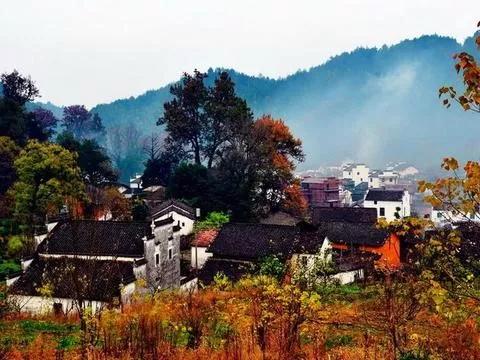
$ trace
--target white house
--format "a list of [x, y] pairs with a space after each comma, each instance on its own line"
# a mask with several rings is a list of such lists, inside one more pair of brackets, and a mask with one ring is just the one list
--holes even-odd
[[366, 208], [373, 208], [377, 209], [377, 218], [384, 218], [389, 221], [396, 220], [394, 219], [410, 216], [411, 211], [410, 200], [410, 194], [405, 190], [369, 189], [366, 196], [363, 206]]
[[213, 254], [208, 251], [208, 247], [212, 244], [216, 237], [218, 233], [218, 229], [209, 229], [200, 231], [196, 234], [194, 239], [191, 245], [191, 267], [194, 269], [201, 269], [209, 257], [210, 258]]
[[177, 228], [180, 235], [188, 235], [193, 232], [194, 224], [197, 217], [197, 213], [198, 209], [196, 210], [192, 208], [184, 203], [176, 200], [168, 200], [155, 207], [151, 211], [151, 218], [156, 221], [171, 218], [174, 220], [174, 224]]
[[81, 299], [95, 311], [112, 302], [126, 303], [137, 288], [137, 280], [143, 279], [148, 289], [178, 288], [180, 284], [180, 240], [179, 229], [175, 229], [174, 219], [169, 218], [161, 220], [148, 222], [100, 221], [90, 220], [61, 220], [40, 243], [33, 258], [22, 263], [23, 274], [7, 282], [9, 299], [25, 311], [36, 313], [53, 311], [57, 313], [75, 312]]
[[342, 171], [342, 175], [343, 179], [350, 179], [354, 181], [355, 185], [357, 185], [363, 182], [367, 182], [368, 181], [369, 171], [369, 167], [364, 164], [349, 164], [344, 167]]
[[391, 170], [387, 170], [383, 171], [374, 170], [369, 173], [368, 180], [368, 188], [376, 188], [387, 187], [393, 185], [397, 185], [399, 181], [399, 174]]

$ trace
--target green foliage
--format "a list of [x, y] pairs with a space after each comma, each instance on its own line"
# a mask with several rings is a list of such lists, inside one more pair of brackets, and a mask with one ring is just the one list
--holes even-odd
[[21, 270], [21, 266], [18, 261], [9, 259], [10, 260], [0, 260], [0, 281], [4, 280], [9, 274], [15, 273], [20, 271]]
[[268, 256], [263, 259], [260, 263], [259, 267], [259, 271], [260, 275], [272, 276], [278, 280], [282, 279], [285, 273], [285, 266], [283, 262], [276, 256], [272, 255], [273, 256]]
[[207, 169], [203, 165], [182, 163], [175, 171], [171, 178], [167, 193], [170, 197], [187, 200], [193, 207], [199, 207], [203, 209], [209, 209], [209, 201], [208, 196], [210, 189], [210, 180]]
[[77, 140], [72, 133], [64, 132], [57, 137], [57, 143], [69, 151], [77, 153], [78, 156], [77, 161], [79, 167], [83, 178], [86, 183], [96, 186], [98, 186], [106, 182], [113, 182], [117, 180], [118, 175], [115, 169], [113, 168], [112, 163], [104, 148], [99, 145], [96, 140], [88, 139]]
[[13, 235], [8, 238], [7, 247], [7, 251], [9, 256], [13, 257], [18, 256], [21, 252], [23, 248], [24, 244], [24, 240], [23, 236], [19, 235]]
[[148, 215], [148, 208], [143, 201], [136, 199], [133, 204], [131, 212], [133, 221], [144, 221], [147, 219]]
[[399, 355], [399, 360], [428, 360], [431, 358], [428, 355], [421, 351], [415, 351], [411, 350], [403, 353]]
[[336, 347], [340, 347], [353, 345], [353, 339], [351, 335], [340, 335], [338, 336], [330, 337], [326, 339], [325, 344], [326, 349], [329, 350]]
[[212, 229], [220, 229], [222, 226], [230, 221], [230, 216], [227, 214], [223, 212], [218, 211], [214, 211], [209, 213], [208, 214], [203, 221], [198, 221], [195, 225], [195, 231], [198, 231]]
[[37, 222], [42, 222], [45, 214], [49, 211], [57, 212], [69, 200], [80, 199], [84, 197], [84, 187], [76, 161], [76, 155], [56, 144], [43, 143], [33, 140], [28, 143], [15, 161], [15, 167], [18, 178], [13, 187], [15, 200], [15, 213], [31, 227]]

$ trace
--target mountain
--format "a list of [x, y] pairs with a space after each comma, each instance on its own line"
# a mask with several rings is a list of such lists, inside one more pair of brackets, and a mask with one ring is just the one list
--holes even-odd
[[[366, 162], [372, 167], [379, 167], [390, 161], [405, 161], [427, 170], [436, 169], [444, 156], [455, 156], [461, 159], [477, 159], [479, 152], [480, 117], [466, 113], [454, 106], [449, 109], [444, 108], [438, 98], [438, 88], [446, 84], [461, 87], [460, 77], [454, 72], [452, 54], [464, 50], [476, 54], [474, 41], [471, 37], [461, 44], [451, 38], [433, 35], [403, 41], [393, 46], [378, 48], [361, 48], [333, 57], [322, 65], [279, 79], [249, 76], [232, 70], [228, 70], [236, 84], [238, 94], [246, 99], [257, 116], [266, 113], [284, 119], [296, 135], [302, 139], [307, 157], [299, 169], [309, 169], [338, 164], [346, 160]], [[95, 106], [92, 110], [99, 113], [107, 127], [133, 123], [146, 133], [156, 129], [155, 122], [161, 114], [163, 103], [169, 99], [169, 85], [155, 90], [151, 90], [137, 97], [133, 97]], [[210, 69], [208, 81], [212, 82], [218, 70]]]

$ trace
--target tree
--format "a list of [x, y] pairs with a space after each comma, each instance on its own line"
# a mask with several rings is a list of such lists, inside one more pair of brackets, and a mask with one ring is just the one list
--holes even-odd
[[39, 91], [35, 84], [31, 79], [30, 76], [21, 76], [16, 69], [11, 73], [5, 73], [1, 75], [0, 80], [2, 84], [3, 88], [3, 95], [5, 98], [14, 102], [21, 106], [25, 105], [28, 102], [32, 101], [39, 96]]
[[16, 176], [14, 166], [14, 161], [20, 151], [19, 147], [8, 137], [0, 136], [0, 195], [4, 195], [10, 187], [14, 183]]
[[34, 110], [33, 113], [34, 118], [37, 123], [42, 130], [45, 135], [49, 138], [54, 134], [56, 126], [57, 126], [58, 120], [53, 114], [50, 110], [47, 110], [39, 107]]
[[16, 70], [9, 74], [5, 73], [1, 75], [1, 84], [3, 88], [3, 95], [0, 99], [0, 136], [8, 136], [18, 144], [23, 146], [28, 139], [37, 139], [45, 142], [48, 138], [50, 129], [43, 123], [41, 118], [37, 118], [35, 114], [26, 110], [26, 103], [35, 99], [38, 95], [38, 91], [30, 77], [21, 76]]
[[125, 126], [119, 126], [112, 128], [108, 128], [107, 135], [108, 148], [116, 168], [119, 170], [119, 176], [123, 181], [128, 181], [130, 176], [132, 176], [141, 171], [142, 162], [143, 160], [142, 151], [143, 143], [141, 134], [134, 124], [129, 124]]
[[252, 113], [244, 100], [236, 96], [233, 82], [227, 72], [221, 72], [215, 81], [213, 87], [207, 88], [204, 83], [206, 75], [195, 70], [193, 76], [185, 73], [181, 83], [172, 86], [170, 92], [175, 98], [164, 104], [164, 116], [158, 120], [157, 125], [166, 125], [166, 130], [168, 134], [168, 141], [178, 146], [187, 148], [188, 153], [193, 155], [194, 162], [198, 165], [204, 162], [209, 170], [221, 156], [222, 148], [235, 140], [237, 134], [250, 126], [253, 120]]
[[164, 115], [157, 121], [157, 125], [166, 125], [166, 130], [172, 140], [177, 143], [188, 148], [193, 155], [195, 164], [200, 165], [202, 150], [204, 148], [205, 136], [205, 129], [207, 125], [207, 115], [205, 109], [208, 93], [203, 81], [206, 75], [195, 69], [193, 76], [185, 72], [181, 82], [172, 86], [169, 91], [174, 97], [172, 100], [164, 104]]
[[102, 205], [104, 206], [104, 210], [110, 213], [112, 217], [112, 220], [131, 220], [132, 215], [131, 212], [131, 208], [129, 200], [124, 197], [116, 188], [110, 187], [103, 190], [103, 198]]
[[61, 123], [65, 130], [72, 133], [77, 138], [81, 139], [94, 137], [103, 134], [105, 130], [102, 124], [101, 118], [96, 114], [91, 113], [82, 105], [73, 105], [64, 108]]
[[178, 152], [169, 145], [169, 143], [164, 142], [160, 136], [153, 134], [145, 140], [143, 149], [145, 154], [147, 155], [147, 159], [145, 163], [145, 169], [142, 178], [142, 184], [144, 188], [155, 185], [167, 186], [175, 168], [179, 163], [181, 157]]
[[208, 213], [206, 217], [201, 221], [195, 222], [195, 231], [199, 232], [198, 231], [214, 229], [220, 229], [222, 226], [230, 221], [230, 217], [227, 213], [217, 211], [213, 211]]
[[48, 212], [56, 214], [67, 202], [84, 198], [84, 187], [76, 161], [76, 155], [56, 144], [42, 143], [31, 139], [20, 153], [14, 164], [17, 175], [17, 180], [13, 186], [15, 202], [15, 213], [21, 220], [29, 226], [31, 236], [34, 225], [41, 223]]
[[0, 217], [10, 216], [12, 200], [11, 194], [7, 193], [7, 191], [13, 184], [16, 178], [16, 175], [14, 167], [14, 161], [21, 149], [15, 144], [15, 142], [8, 137], [0, 136]]
[[239, 132], [244, 132], [253, 124], [253, 115], [245, 100], [237, 96], [235, 92], [235, 85], [226, 71], [220, 73], [215, 82], [213, 87], [208, 89], [208, 99], [206, 103], [206, 110], [208, 117], [205, 139], [205, 147], [204, 151], [207, 162], [207, 167], [211, 168], [215, 160], [222, 156], [223, 148], [229, 142], [233, 142], [237, 137]]
[[110, 159], [106, 152], [106, 150], [99, 145], [96, 140], [90, 139], [76, 140], [72, 133], [65, 132], [57, 137], [57, 142], [66, 149], [72, 152], [76, 152], [78, 156], [77, 161], [81, 171], [84, 181], [88, 184], [98, 186], [107, 182], [113, 182], [117, 180], [118, 175], [112, 164]]
[[175, 171], [170, 181], [170, 183], [167, 194], [174, 198], [187, 200], [192, 206], [204, 209], [209, 209], [210, 207], [208, 203], [208, 193], [210, 189], [208, 171], [203, 165], [182, 163]]

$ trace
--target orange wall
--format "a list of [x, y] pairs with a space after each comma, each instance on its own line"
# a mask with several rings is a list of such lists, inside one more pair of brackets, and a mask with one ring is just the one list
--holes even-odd
[[[397, 235], [391, 234], [382, 246], [378, 247], [368, 246], [360, 246], [358, 250], [370, 252], [381, 255], [381, 258], [376, 262], [376, 266], [380, 267], [391, 268], [396, 268], [401, 265], [400, 256], [400, 240]], [[348, 246], [344, 244], [337, 244], [333, 243], [332, 246], [333, 248], [338, 249], [347, 250]]]

